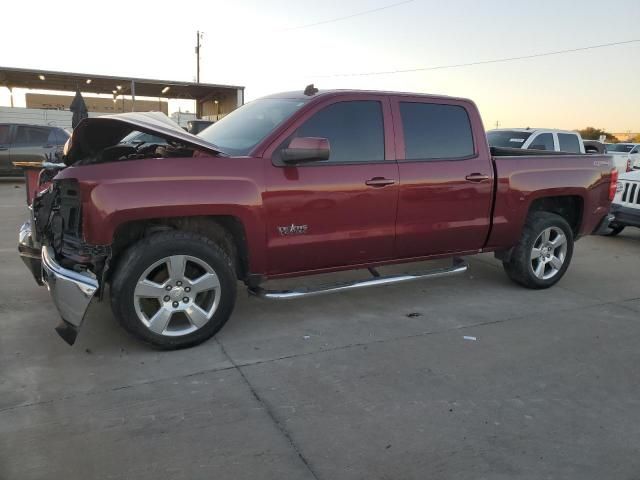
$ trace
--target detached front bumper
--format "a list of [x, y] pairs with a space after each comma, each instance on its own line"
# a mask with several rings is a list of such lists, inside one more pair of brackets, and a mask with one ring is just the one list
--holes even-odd
[[53, 301], [63, 321], [55, 328], [59, 335], [70, 345], [74, 343], [79, 329], [83, 322], [86, 311], [99, 286], [98, 280], [88, 273], [78, 272], [61, 267], [56, 260], [52, 249], [46, 246], [42, 246], [39, 259], [36, 254], [38, 250], [32, 239], [30, 226], [27, 222], [21, 229], [19, 240], [19, 251], [21, 256], [39, 284], [47, 286]]

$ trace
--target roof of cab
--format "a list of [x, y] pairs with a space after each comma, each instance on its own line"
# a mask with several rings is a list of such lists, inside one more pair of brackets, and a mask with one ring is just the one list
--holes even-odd
[[343, 96], [350, 95], [376, 95], [403, 96], [420, 97], [436, 99], [447, 99], [459, 101], [471, 101], [470, 99], [436, 94], [430, 94], [406, 92], [392, 91], [361, 90], [357, 89], [331, 89], [329, 90], [319, 90], [315, 93], [311, 94], [305, 94], [304, 91], [292, 91], [277, 93], [265, 96], [260, 98], [284, 98], [305, 101], [321, 97]]

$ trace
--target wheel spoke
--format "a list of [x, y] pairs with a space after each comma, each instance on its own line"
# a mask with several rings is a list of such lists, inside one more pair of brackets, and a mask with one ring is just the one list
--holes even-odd
[[172, 311], [166, 308], [161, 307], [153, 316], [149, 321], [149, 329], [154, 332], [158, 334], [162, 334], [166, 329], [171, 319]]
[[195, 304], [191, 304], [184, 312], [194, 326], [200, 328], [208, 322], [209, 318], [208, 314], [198, 306]]
[[537, 265], [534, 271], [534, 273], [538, 278], [542, 279], [544, 275], [545, 267], [545, 263], [541, 260], [539, 260]]
[[543, 243], [548, 243], [550, 238], [550, 229], [545, 229], [541, 234], [541, 239]]
[[210, 290], [217, 290], [221, 287], [217, 275], [210, 273], [206, 273], [198, 278], [192, 281], [192, 288], [194, 293], [198, 293]]
[[562, 233], [558, 232], [557, 235], [554, 240], [550, 242], [553, 248], [555, 249], [565, 244], [566, 244], [567, 240], [566, 236]]
[[167, 262], [168, 274], [171, 281], [182, 280], [184, 276], [186, 264], [186, 257], [183, 255], [174, 255], [169, 258]]
[[537, 248], [533, 248], [532, 250], [531, 257], [532, 260], [539, 259], [542, 255], [541, 249]]
[[550, 263], [554, 268], [558, 270], [562, 267], [563, 263], [563, 261], [559, 258], [556, 256], [554, 256], [550, 258]]
[[161, 298], [165, 294], [165, 290], [161, 285], [146, 279], [145, 279], [137, 283], [135, 290], [135, 296], [139, 297], [152, 298]]

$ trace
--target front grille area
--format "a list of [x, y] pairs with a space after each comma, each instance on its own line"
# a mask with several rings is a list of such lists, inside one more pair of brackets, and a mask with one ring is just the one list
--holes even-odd
[[621, 181], [624, 186], [621, 201], [622, 204], [633, 205], [640, 205], [640, 182]]

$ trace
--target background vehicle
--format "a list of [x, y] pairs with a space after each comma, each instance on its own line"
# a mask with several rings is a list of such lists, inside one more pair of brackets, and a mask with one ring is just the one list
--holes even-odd
[[585, 149], [585, 153], [590, 153], [605, 154], [607, 153], [606, 146], [603, 142], [596, 140], [583, 140], [583, 144]]
[[617, 235], [623, 231], [626, 226], [640, 227], [640, 170], [636, 170], [620, 175], [615, 197], [611, 207], [611, 212], [615, 218], [610, 222], [609, 229], [605, 234], [611, 236]]
[[[19, 249], [35, 276], [46, 283], [63, 320], [57, 331], [72, 344], [93, 296], [102, 297], [109, 282], [112, 309], [124, 328], [144, 341], [165, 349], [191, 346], [210, 338], [225, 324], [233, 309], [238, 278], [253, 294], [264, 298], [284, 299], [458, 273], [467, 268], [457, 256], [494, 251], [511, 279], [527, 288], [548, 288], [561, 279], [570, 264], [575, 240], [605, 226], [617, 179], [608, 156], [563, 154], [561, 163], [554, 154], [536, 155], [521, 150], [489, 148], [476, 105], [465, 99], [426, 95], [357, 91], [307, 91], [275, 95], [248, 103], [195, 137], [151, 114], [124, 114], [86, 119], [75, 130], [64, 160], [67, 165], [33, 201], [33, 221], [21, 230]], [[270, 279], [368, 267], [374, 278], [313, 289], [268, 290], [263, 283]], [[380, 278], [375, 266], [437, 258], [455, 258], [450, 268]], [[135, 130], [166, 138], [169, 147], [151, 152], [120, 144], [122, 138]]]
[[493, 147], [515, 148], [573, 153], [585, 153], [583, 141], [579, 133], [571, 131], [548, 129], [495, 129], [487, 132], [487, 137], [489, 145]]
[[625, 165], [625, 169], [620, 169], [620, 171], [628, 171], [634, 169], [640, 169], [640, 144], [632, 143], [619, 143], [617, 144], [606, 144], [607, 153], [613, 156], [614, 159], [619, 166]]
[[214, 123], [213, 121], [203, 120], [192, 120], [187, 122], [187, 131], [192, 134], [196, 135]]
[[60, 152], [70, 135], [66, 130], [58, 127], [18, 124], [6, 124], [0, 124], [0, 175], [22, 175], [21, 170], [14, 167], [12, 162], [41, 161], [52, 160], [56, 152]]

